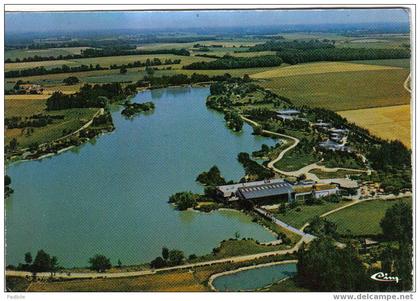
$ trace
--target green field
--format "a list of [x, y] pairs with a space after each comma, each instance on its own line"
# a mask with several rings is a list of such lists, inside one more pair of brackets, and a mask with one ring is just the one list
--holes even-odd
[[367, 60], [351, 61], [351, 63], [362, 64], [374, 65], [385, 66], [399, 67], [403, 68], [410, 69], [410, 59], [385, 59], [383, 60]]
[[[34, 131], [30, 135], [17, 128], [5, 130], [5, 144], [9, 143], [11, 139], [16, 138], [19, 144], [19, 148], [24, 148], [29, 147], [32, 143], [43, 144], [59, 138], [63, 136], [63, 130], [74, 131], [78, 129], [92, 118], [98, 109], [94, 108], [81, 108], [79, 109], [74, 109], [62, 110], [54, 112], [48, 112], [49, 115], [65, 115], [64, 119], [55, 121], [47, 126], [38, 128], [33, 128]], [[6, 118], [14, 116], [29, 116], [42, 113], [46, 115], [45, 106], [45, 100], [39, 99], [32, 99], [6, 99], [5, 106]]]
[[18, 58], [20, 59], [28, 57], [32, 57], [36, 55], [41, 56], [54, 56], [74, 54], [80, 54], [82, 49], [83, 50], [88, 48], [90, 47], [69, 47], [65, 48], [59, 48], [37, 49], [26, 49], [6, 50], [5, 53], [5, 59], [14, 59]]
[[89, 66], [90, 64], [95, 65], [99, 64], [103, 67], [108, 67], [113, 64], [117, 64], [118, 65], [131, 63], [137, 61], [145, 62], [148, 59], [159, 58], [162, 62], [166, 59], [172, 59], [170, 60], [180, 59], [182, 64], [175, 65], [171, 65], [175, 68], [180, 68], [184, 65], [187, 65], [199, 61], [208, 61], [215, 60], [212, 58], [199, 57], [191, 56], [183, 56], [168, 54], [155, 54], [151, 55], [134, 55], [116, 56], [102, 57], [86, 58], [67, 60], [58, 60], [44, 61], [34, 62], [12, 63], [5, 64], [5, 71], [32, 68], [40, 66], [44, 66], [46, 69], [50, 69], [54, 67], [62, 66], [63, 64], [74, 67], [74, 66], [87, 65]]
[[380, 222], [384, 216], [387, 209], [391, 207], [398, 202], [401, 201], [411, 204], [411, 198], [405, 198], [402, 200], [376, 200], [368, 201], [355, 205], [332, 214], [327, 217], [327, 219], [337, 224], [337, 230], [340, 234], [363, 235], [376, 235], [381, 233]]
[[292, 209], [288, 209], [286, 213], [276, 213], [275, 216], [280, 220], [295, 227], [300, 228], [306, 223], [310, 221], [311, 219], [329, 211], [343, 206], [348, 203], [343, 201], [342, 202], [336, 203], [325, 202], [325, 203], [318, 205], [317, 204], [311, 205], [301, 205], [296, 208]]
[[271, 90], [279, 95], [288, 97], [297, 105], [307, 105], [315, 107], [323, 107], [334, 111], [359, 109], [364, 108], [397, 105], [410, 103], [410, 94], [404, 89], [403, 85], [409, 73], [407, 69], [392, 69], [390, 70], [364, 71], [344, 72], [317, 74], [311, 74], [294, 76], [270, 78], [260, 82], [260, 85]]

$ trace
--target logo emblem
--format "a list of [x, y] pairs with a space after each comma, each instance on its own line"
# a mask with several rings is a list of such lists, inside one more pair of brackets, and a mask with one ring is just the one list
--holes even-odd
[[377, 272], [379, 273], [372, 274], [370, 278], [376, 281], [385, 282], [394, 282], [398, 283], [400, 279], [396, 276], [391, 276], [386, 273], [382, 272]]

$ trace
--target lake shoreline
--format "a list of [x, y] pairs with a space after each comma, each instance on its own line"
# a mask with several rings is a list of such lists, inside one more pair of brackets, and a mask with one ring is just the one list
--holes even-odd
[[[89, 255], [104, 247], [104, 253], [114, 261], [120, 259], [126, 265], [135, 265], [147, 263], [159, 254], [163, 245], [179, 249], [188, 254], [209, 254], [215, 246], [238, 231], [244, 236], [260, 241], [271, 241], [275, 239], [272, 234], [237, 210], [225, 208], [204, 214], [182, 213], [167, 204], [166, 199], [180, 187], [195, 191], [202, 188], [193, 180], [202, 169], [215, 163], [222, 166], [227, 177], [235, 179], [243, 176], [243, 168], [235, 159], [240, 150], [252, 151], [259, 148], [262, 143], [272, 143], [264, 138], [251, 136], [251, 128], [247, 127], [243, 135], [237, 136], [226, 129], [222, 117], [207, 109], [204, 103], [209, 93], [208, 88], [178, 89], [169, 88], [156, 93], [149, 91], [139, 92], [133, 102], [141, 103], [150, 99], [157, 104], [157, 109], [152, 115], [127, 121], [117, 108], [110, 110], [117, 130], [99, 140], [93, 145], [88, 144], [77, 155], [65, 154], [70, 148], [61, 150], [62, 156], [47, 155], [52, 160], [45, 160], [38, 164], [31, 160], [22, 164], [10, 164], [7, 171], [13, 180], [14, 196], [7, 209], [8, 245], [8, 264], [17, 265], [25, 252], [43, 248], [57, 256], [64, 267], [85, 267]], [[82, 239], [89, 236], [84, 229], [93, 223], [98, 223], [97, 219], [84, 215], [96, 208], [101, 212], [106, 208], [107, 212], [117, 212], [126, 219], [151, 226], [156, 219], [155, 210], [166, 217], [168, 228], [163, 237], [151, 240], [154, 236], [152, 228], [139, 236], [138, 228], [129, 226], [124, 230], [127, 240], [122, 248], [113, 244], [108, 248], [100, 239], [80, 246], [82, 251], [76, 251], [69, 257], [64, 250], [72, 247], [73, 235], [61, 237], [62, 242], [56, 251], [52, 251], [49, 237], [55, 237], [57, 231], [47, 234], [40, 231], [29, 237], [27, 229], [31, 226], [33, 218], [24, 223], [19, 221], [22, 217], [23, 206], [31, 209], [33, 217], [42, 214], [42, 208], [52, 208], [46, 220], [68, 223]], [[179, 139], [188, 137], [189, 152], [202, 155], [184, 160], [173, 160], [170, 172], [161, 162], [169, 156], [186, 158], [185, 148], [179, 147]], [[205, 147], [206, 143], [193, 138], [197, 135], [215, 135], [211, 142], [217, 147], [228, 148], [222, 157]], [[119, 228], [115, 220], [101, 221], [97, 230], [101, 235], [110, 226]], [[194, 235], [206, 238], [207, 242], [197, 246], [193, 241]], [[164, 147], [155, 139], [156, 134], [166, 139]], [[207, 229], [217, 224], [220, 230], [209, 234]], [[132, 207], [132, 211], [122, 210], [121, 201]], [[108, 176], [111, 170], [120, 177], [113, 179]], [[161, 127], [163, 119], [171, 126]], [[117, 231], [110, 239], [118, 241]], [[141, 254], [133, 253], [138, 247], [142, 250]], [[143, 210], [147, 205], [153, 212]], [[139, 166], [138, 157], [144, 158]], [[98, 200], [98, 190], [103, 192]], [[67, 186], [60, 180], [65, 178]], [[81, 219], [85, 222], [73, 224]], [[176, 240], [178, 233], [183, 237]], [[36, 238], [38, 242], [29, 245]], [[160, 185], [163, 180], [166, 188]], [[54, 197], [55, 192], [60, 196]]]

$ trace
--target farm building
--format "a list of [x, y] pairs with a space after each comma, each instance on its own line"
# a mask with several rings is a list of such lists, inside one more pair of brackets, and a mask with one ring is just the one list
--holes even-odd
[[18, 88], [18, 93], [23, 94], [21, 93], [30, 94], [41, 94], [43, 89], [42, 90], [41, 85], [37, 84], [20, 84]]
[[300, 112], [300, 111], [292, 109], [287, 109], [289, 110], [283, 110], [277, 111], [277, 117], [284, 120], [290, 120], [295, 119], [299, 116]]
[[303, 201], [311, 197], [318, 199], [319, 198], [328, 196], [336, 194], [339, 192], [337, 185], [333, 184], [314, 184], [312, 185], [295, 185], [293, 188], [294, 193], [294, 197], [296, 201]]
[[318, 198], [338, 193], [339, 190], [336, 184], [317, 184], [311, 181], [293, 184], [282, 179], [275, 179], [271, 180], [261, 181], [219, 186], [217, 188], [217, 195], [224, 201], [237, 201], [239, 200], [261, 205], [277, 203], [284, 201], [291, 202], [298, 200], [304, 200], [305, 198], [312, 197]]
[[329, 150], [336, 151], [351, 152], [351, 148], [349, 147], [332, 140], [325, 140], [327, 141], [320, 142], [319, 145], [322, 148]]
[[237, 193], [240, 199], [243, 200], [250, 201], [254, 203], [261, 203], [265, 204], [274, 203], [278, 203], [282, 201], [286, 201], [290, 202], [294, 200], [292, 195], [293, 191], [291, 184], [285, 181], [277, 182], [275, 183], [265, 183], [249, 187], [239, 187]]
[[272, 184], [272, 185], [284, 183], [285, 181], [282, 179], [272, 179], [274, 180], [270, 180], [258, 181], [241, 183], [235, 184], [218, 186], [217, 189], [217, 195], [222, 199], [228, 201], [235, 201], [239, 200], [239, 196], [238, 191], [241, 187], [242, 189], [247, 188], [251, 188], [263, 185], [268, 185]]

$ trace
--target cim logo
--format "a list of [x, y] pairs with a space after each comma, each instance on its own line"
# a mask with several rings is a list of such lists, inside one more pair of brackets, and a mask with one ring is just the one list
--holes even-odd
[[396, 276], [391, 276], [386, 273], [380, 272], [379, 272], [372, 275], [371, 274], [371, 279], [376, 280], [374, 281], [387, 282], [394, 282], [398, 283], [400, 279]]

